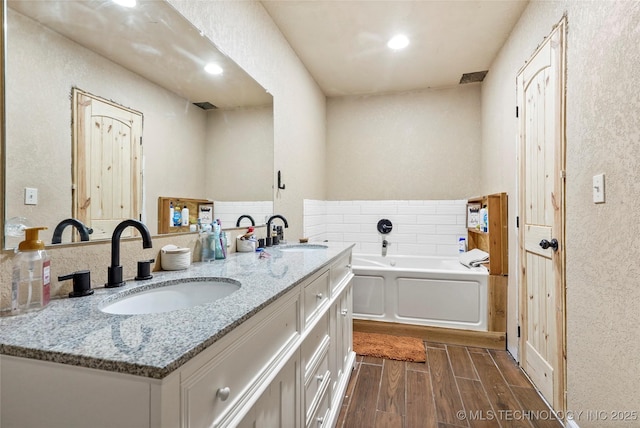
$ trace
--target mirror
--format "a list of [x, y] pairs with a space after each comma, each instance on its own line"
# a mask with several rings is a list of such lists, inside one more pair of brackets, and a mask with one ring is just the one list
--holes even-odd
[[[233, 227], [239, 214], [253, 214], [245, 211], [257, 207], [255, 223], [264, 223], [263, 206], [273, 206], [273, 112], [271, 95], [220, 51], [191, 24], [164, 1], [138, 1], [135, 8], [125, 8], [109, 0], [87, 1], [50, 0], [46, 1], [10, 0], [6, 2], [5, 105], [5, 221], [17, 217], [26, 218], [31, 225], [48, 226], [41, 238], [49, 245], [53, 230], [59, 221], [73, 216], [73, 191], [77, 188], [72, 171], [75, 160], [73, 149], [72, 89], [76, 88], [142, 114], [142, 192], [139, 215], [153, 234], [157, 233], [158, 196], [209, 199], [214, 200], [214, 215], [223, 219], [223, 227]], [[223, 69], [222, 75], [210, 75], [203, 70], [208, 63], [215, 63]], [[5, 248], [14, 248], [21, 239], [5, 235]], [[66, 228], [61, 243], [71, 243], [71, 228]]]

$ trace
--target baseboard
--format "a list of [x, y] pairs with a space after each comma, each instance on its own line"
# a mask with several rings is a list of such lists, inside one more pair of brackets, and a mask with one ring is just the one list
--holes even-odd
[[407, 324], [365, 320], [353, 319], [353, 331], [373, 333], [388, 334], [398, 336], [403, 336], [416, 337], [426, 341], [493, 349], [506, 350], [506, 333], [502, 332], [492, 332], [454, 329]]

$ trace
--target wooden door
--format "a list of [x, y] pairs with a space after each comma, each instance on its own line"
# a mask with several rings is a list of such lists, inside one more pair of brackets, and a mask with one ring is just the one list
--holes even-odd
[[[139, 219], [141, 212], [142, 188], [141, 146], [142, 130], [142, 114], [81, 91], [74, 88], [73, 93], [74, 104], [74, 181], [75, 187], [73, 212], [75, 217], [93, 229], [91, 239], [110, 239], [114, 228], [124, 219]], [[126, 228], [122, 236], [131, 236], [135, 228]]]
[[519, 149], [519, 287], [521, 337], [520, 342], [520, 362], [524, 370], [554, 409], [565, 410], [565, 321], [564, 250], [564, 44], [565, 24], [563, 19], [520, 72], [517, 78], [520, 144]]

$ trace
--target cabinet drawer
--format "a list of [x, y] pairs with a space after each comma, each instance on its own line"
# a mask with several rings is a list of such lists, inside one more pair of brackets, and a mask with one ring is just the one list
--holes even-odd
[[217, 426], [224, 414], [232, 409], [244, 395], [251, 390], [270, 367], [295, 340], [299, 336], [298, 327], [299, 299], [295, 298], [276, 311], [254, 328], [235, 340], [226, 348], [197, 371], [182, 381], [182, 391], [184, 426], [189, 427]]
[[323, 384], [324, 388], [319, 391], [321, 395], [318, 405], [315, 409], [312, 416], [308, 416], [306, 419], [306, 428], [320, 428], [328, 426], [328, 419], [330, 408], [329, 392], [327, 387]]
[[331, 373], [329, 369], [328, 357], [328, 353], [325, 352], [324, 355], [308, 378], [305, 383], [304, 407], [306, 416], [313, 412], [314, 408], [314, 404], [318, 403], [322, 397], [320, 395], [324, 388], [325, 383], [331, 384], [332, 380]]
[[326, 348], [328, 348], [331, 340], [329, 334], [329, 314], [325, 313], [318, 321], [317, 323], [307, 336], [301, 346], [301, 360], [302, 368], [304, 371], [304, 380], [307, 380]]
[[331, 289], [333, 293], [337, 287], [345, 277], [351, 273], [351, 252], [342, 256], [331, 265], [330, 269], [330, 273]]
[[316, 316], [320, 308], [328, 301], [329, 293], [329, 271], [327, 271], [305, 286], [304, 291], [304, 303], [305, 325], [315, 316]]

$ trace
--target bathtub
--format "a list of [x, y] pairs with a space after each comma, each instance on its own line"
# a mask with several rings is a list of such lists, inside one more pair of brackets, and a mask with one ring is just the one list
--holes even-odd
[[352, 267], [354, 275], [353, 288], [353, 318], [360, 319], [469, 330], [487, 331], [488, 270], [484, 267], [468, 268], [459, 263], [457, 257], [417, 256], [388, 256], [353, 254]]

